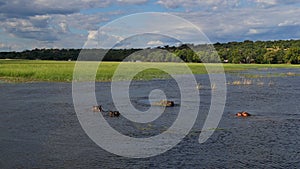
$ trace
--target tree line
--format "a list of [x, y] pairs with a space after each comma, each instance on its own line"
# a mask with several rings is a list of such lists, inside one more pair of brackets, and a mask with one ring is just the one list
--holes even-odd
[[[82, 57], [83, 60], [88, 60], [119, 61], [139, 61], [162, 62], [178, 62], [182, 61], [187, 62], [215, 62], [238, 63], [248, 63], [271, 64], [283, 63], [298, 64], [300, 63], [300, 40], [289, 40], [267, 41], [255, 41], [245, 40], [247, 41], [239, 42], [217, 43], [212, 45], [206, 44], [195, 45], [191, 44], [183, 44], [179, 46], [162, 46], [154, 48], [140, 49], [61, 49], [39, 49], [27, 50], [20, 52], [0, 52], [0, 59], [9, 59], [52, 60], [77, 60], [78, 56], [81, 55], [90, 57]], [[99, 57], [103, 55], [103, 58]]]

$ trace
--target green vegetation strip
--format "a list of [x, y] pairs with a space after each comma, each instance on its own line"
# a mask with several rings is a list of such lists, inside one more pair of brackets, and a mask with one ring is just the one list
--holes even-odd
[[[71, 82], [73, 79], [73, 75], [74, 67], [76, 62], [72, 61], [52, 61], [30, 60], [0, 60], [0, 81], [13, 82], [36, 82], [40, 81], [57, 82]], [[224, 68], [226, 72], [241, 71], [243, 70], [254, 69], [283, 68], [300, 68], [300, 65], [280, 64], [223, 64]], [[150, 65], [154, 65], [157, 67], [166, 67], [176, 74], [184, 74], [184, 72], [179, 72], [180, 68], [184, 66], [184, 63], [170, 63], [162, 62], [164, 63], [150, 62], [127, 62], [129, 63], [124, 63], [126, 72], [134, 72], [137, 67], [145, 67]], [[96, 81], [111, 81], [114, 73], [120, 62], [101, 62], [98, 69], [96, 77]], [[158, 69], [154, 69], [152, 68], [138, 73], [134, 78], [136, 80], [147, 80], [159, 78], [165, 78], [169, 77], [168, 74]], [[207, 73], [206, 69], [204, 64], [198, 63], [186, 63], [190, 68], [194, 74], [203, 74]], [[212, 67], [217, 66], [217, 64], [207, 64]], [[120, 80], [126, 80], [126, 76], [125, 78]]]

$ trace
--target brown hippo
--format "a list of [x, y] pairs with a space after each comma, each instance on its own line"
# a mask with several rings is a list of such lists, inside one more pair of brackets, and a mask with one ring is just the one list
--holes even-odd
[[172, 101], [167, 101], [167, 100], [163, 102], [163, 106], [164, 105], [167, 107], [173, 107], [174, 106], [174, 102]]
[[93, 112], [97, 112], [108, 113], [109, 116], [112, 117], [119, 117], [120, 115], [119, 111], [107, 111], [103, 110], [103, 109], [101, 105], [99, 106], [93, 106], [93, 110], [92, 108]]
[[237, 117], [241, 117], [242, 116], [242, 112], [238, 112], [236, 115]]
[[251, 114], [247, 112], [243, 111], [244, 112], [239, 112], [235, 115], [238, 117], [246, 117], [251, 116]]
[[245, 117], [251, 116], [251, 114], [249, 114], [249, 113], [244, 111], [243, 113], [242, 111], [242, 116]]
[[174, 106], [174, 102], [173, 101], [163, 100], [159, 101], [161, 102], [155, 102], [153, 105], [159, 106], [172, 107]]
[[92, 108], [93, 112], [102, 112], [103, 110], [101, 105], [99, 106], [93, 106], [93, 110]]
[[109, 111], [109, 116], [112, 117], [119, 117], [120, 114], [119, 111]]

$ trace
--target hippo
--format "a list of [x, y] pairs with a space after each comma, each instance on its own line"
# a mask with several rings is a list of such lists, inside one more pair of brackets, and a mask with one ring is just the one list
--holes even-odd
[[158, 106], [172, 107], [175, 105], [173, 101], [163, 100], [159, 101], [161, 102], [156, 102], [152, 104]]
[[251, 114], [249, 114], [249, 113], [244, 111], [243, 113], [242, 111], [242, 116], [245, 117], [251, 116]]
[[119, 117], [120, 115], [119, 111], [109, 111], [109, 116], [112, 117]]
[[101, 105], [99, 106], [93, 106], [92, 110], [94, 111], [92, 112], [102, 112], [103, 110]]
[[238, 117], [246, 117], [251, 116], [251, 114], [247, 112], [243, 111], [244, 112], [239, 112], [235, 115]]
[[109, 113], [107, 114], [111, 117], [119, 117], [120, 115], [119, 111], [104, 111], [101, 105], [99, 106], [93, 106], [92, 110], [94, 111], [92, 112], [98, 112]]
[[237, 117], [241, 117], [242, 116], [242, 112], [238, 112], [236, 115]]

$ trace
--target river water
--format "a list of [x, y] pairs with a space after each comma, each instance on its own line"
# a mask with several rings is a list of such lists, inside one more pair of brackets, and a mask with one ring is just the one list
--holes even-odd
[[[211, 93], [208, 75], [196, 75], [197, 81], [201, 83], [200, 96], [200, 109], [194, 126], [187, 136], [177, 145], [170, 150], [157, 156], [146, 158], [134, 159], [117, 156], [102, 149], [90, 139], [81, 127], [76, 115], [73, 104], [71, 83], [26, 83], [14, 84], [0, 83], [0, 116], [0, 168], [300, 168], [300, 106], [299, 102], [300, 88], [300, 79], [298, 75], [300, 70], [296, 69], [265, 69], [231, 73], [226, 75], [227, 81], [227, 97], [225, 109], [221, 120], [213, 135], [204, 143], [199, 144], [198, 139], [210, 105]], [[141, 138], [154, 136], [168, 129], [177, 116], [180, 105], [180, 94], [179, 89], [174, 80], [154, 80], [150, 81], [140, 81], [132, 82], [130, 88], [131, 103], [139, 110], [144, 111], [150, 107], [148, 99], [149, 92], [156, 88], [165, 91], [168, 99], [175, 101], [175, 107], [167, 108], [161, 117], [151, 123], [143, 124], [131, 122], [124, 117], [114, 118], [105, 117], [108, 123], [121, 133], [128, 136]], [[98, 103], [103, 105], [104, 109], [115, 109], [114, 105], [110, 96], [110, 83], [96, 83], [96, 94]], [[250, 78], [251, 83], [247, 85], [231, 85], [235, 81], [241, 81], [248, 75], [262, 75], [262, 77]], [[254, 115], [247, 118], [238, 118], [234, 116], [237, 111], [246, 111]], [[295, 76], [288, 73], [293, 72]]]

